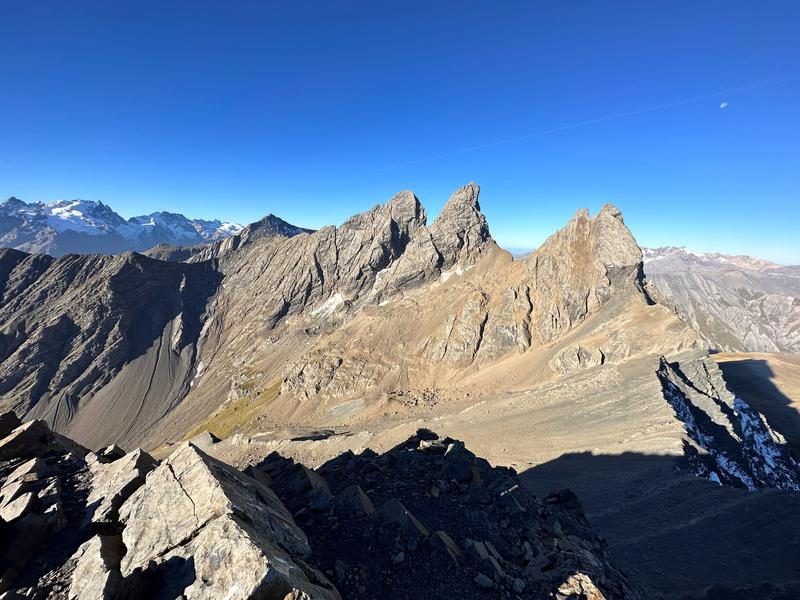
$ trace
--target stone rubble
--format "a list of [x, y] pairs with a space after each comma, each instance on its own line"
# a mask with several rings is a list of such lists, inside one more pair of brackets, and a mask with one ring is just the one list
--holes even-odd
[[[608, 562], [602, 540], [593, 533], [573, 493], [565, 490], [541, 500], [521, 489], [513, 469], [494, 468], [468, 450], [463, 443], [423, 430], [385, 454], [345, 452], [316, 471], [275, 454], [242, 472], [206, 454], [192, 441], [180, 443], [161, 464], [139, 449], [127, 453], [116, 447], [93, 453], [50, 431], [42, 421], [21, 423], [8, 413], [0, 415], [7, 434], [0, 442], [0, 598], [85, 600], [184, 599], [280, 599], [331, 600], [379, 598], [556, 598], [560, 600], [634, 600], [640, 596], [625, 576]], [[215, 443], [200, 435], [197, 442]]]
[[603, 541], [592, 532], [573, 493], [565, 490], [541, 500], [522, 489], [512, 469], [492, 467], [469, 451], [462, 442], [421, 430], [409, 440], [380, 456], [367, 449], [362, 454], [345, 453], [321, 466], [317, 471], [335, 497], [331, 507], [316, 507], [313, 489], [298, 493], [297, 481], [304, 478], [304, 467], [275, 453], [251, 469], [263, 471], [309, 537], [312, 552], [308, 561], [333, 579], [345, 599], [438, 597], [443, 598], [483, 598], [638, 599], [638, 592], [625, 576], [608, 563]]

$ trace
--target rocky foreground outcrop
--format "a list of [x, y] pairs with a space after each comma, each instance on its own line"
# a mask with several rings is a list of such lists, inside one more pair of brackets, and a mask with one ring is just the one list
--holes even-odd
[[[160, 465], [140, 449], [124, 455], [115, 447], [96, 455], [51, 432], [41, 420], [15, 426], [0, 442], [0, 592], [3, 598], [137, 599], [142, 598], [302, 598], [339, 599], [339, 595], [323, 575], [303, 561], [311, 553], [307, 539], [276, 495], [263, 484], [210, 457], [188, 442], [182, 445]], [[8, 412], [1, 418], [5, 428], [15, 425], [15, 418]]]
[[360, 454], [345, 453], [312, 471], [274, 453], [249, 471], [269, 481], [307, 533], [312, 547], [311, 561], [333, 579], [344, 598], [549, 598], [566, 599], [637, 598], [638, 594], [625, 576], [609, 564], [604, 551], [604, 543], [592, 530], [575, 495], [567, 489], [540, 499], [524, 490], [513, 469], [494, 467], [468, 450], [462, 442], [424, 430], [382, 455], [367, 450]]
[[719, 369], [709, 357], [671, 362], [662, 357], [656, 374], [661, 382], [664, 397], [685, 429], [684, 453], [694, 474], [720, 483], [748, 489], [774, 488], [800, 493], [800, 466], [783, 437], [769, 426], [761, 414], [728, 389]]
[[601, 540], [593, 533], [573, 493], [564, 490], [541, 500], [522, 490], [513, 470], [492, 467], [455, 440], [441, 439], [426, 429], [386, 454], [345, 454], [314, 471], [275, 454], [243, 473], [209, 456], [189, 441], [180, 445], [160, 464], [140, 449], [124, 455], [116, 446], [95, 454], [50, 431], [42, 421], [20, 423], [11, 412], [0, 417], [0, 573], [0, 598], [128, 599], [139, 598], [321, 599], [358, 598], [471, 598], [637, 599], [638, 595], [625, 576], [608, 563]]

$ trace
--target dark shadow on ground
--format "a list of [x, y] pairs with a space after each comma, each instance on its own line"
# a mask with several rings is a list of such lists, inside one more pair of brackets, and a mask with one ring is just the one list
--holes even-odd
[[315, 431], [310, 433], [291, 438], [291, 441], [319, 441], [327, 439], [334, 435], [335, 435], [335, 431], [326, 429], [326, 430]]
[[774, 372], [765, 360], [753, 359], [722, 361], [718, 363], [728, 387], [736, 394], [764, 416], [771, 427], [785, 437], [792, 448], [795, 457], [800, 458], [800, 413], [792, 404], [791, 399], [784, 395], [774, 384]]
[[770, 490], [751, 492], [696, 478], [681, 469], [681, 460], [675, 457], [627, 453], [619, 455], [593, 455], [587, 452], [567, 455], [520, 473], [522, 483], [540, 497], [553, 490], [568, 487], [577, 493], [594, 528], [608, 540], [610, 557], [647, 591], [647, 598], [676, 599], [691, 596], [702, 597], [713, 584], [720, 584], [735, 588], [767, 582], [783, 585], [800, 578], [800, 495]]

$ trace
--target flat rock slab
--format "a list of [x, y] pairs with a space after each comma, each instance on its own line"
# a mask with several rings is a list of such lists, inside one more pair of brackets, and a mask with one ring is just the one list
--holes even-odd
[[296, 525], [291, 515], [271, 490], [255, 480], [206, 454], [187, 441], [177, 448], [170, 457], [148, 475], [145, 483], [123, 505], [119, 512], [124, 529], [122, 535], [127, 552], [121, 562], [122, 577], [147, 577], [148, 570], [161, 571], [161, 579], [186, 578], [187, 585], [182, 593], [188, 598], [249, 598], [263, 590], [271, 592], [266, 597], [283, 597], [289, 594], [298, 594], [302, 597], [339, 599], [338, 592], [301, 560], [311, 554], [306, 537]]

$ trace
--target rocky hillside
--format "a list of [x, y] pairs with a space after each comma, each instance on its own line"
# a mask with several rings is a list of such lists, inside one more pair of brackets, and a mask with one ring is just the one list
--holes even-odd
[[160, 464], [140, 449], [126, 454], [114, 446], [96, 454], [49, 430], [41, 420], [21, 424], [13, 413], [0, 414], [0, 591], [5, 597], [82, 599], [99, 598], [228, 598], [232, 599], [297, 598], [337, 600], [341, 598], [418, 598], [425, 594], [443, 597], [530, 598], [634, 600], [640, 596], [626, 577], [609, 563], [601, 541], [589, 525], [574, 494], [565, 490], [540, 499], [523, 490], [512, 469], [493, 468], [457, 442], [424, 430], [385, 454], [344, 454], [316, 471], [276, 455], [243, 473], [207, 454], [194, 443], [185, 442]]
[[216, 220], [189, 219], [179, 213], [157, 212], [125, 219], [101, 202], [78, 200], [63, 201], [47, 204], [41, 202], [29, 203], [12, 197], [0, 204], [0, 247], [11, 248], [33, 253], [41, 253], [57, 256], [71, 253], [86, 254], [98, 253], [109, 254], [130, 251], [142, 251], [158, 244], [187, 245], [202, 244], [224, 239], [241, 232], [242, 225]]
[[82, 432], [84, 438], [100, 426], [107, 431], [106, 439], [125, 440], [157, 422], [189, 389], [207, 301], [219, 287], [219, 276], [212, 263], [188, 264], [157, 261], [137, 254], [67, 256], [56, 259], [46, 255], [30, 255], [14, 250], [0, 250], [0, 390], [3, 405], [31, 418], [44, 418], [59, 431]]
[[752, 491], [761, 488], [773, 488], [800, 492], [800, 465], [793, 456], [784, 438], [769, 427], [764, 417], [742, 399], [734, 396], [725, 385], [721, 372], [710, 359], [670, 363], [662, 358], [657, 375], [662, 383], [664, 397], [686, 429], [687, 436], [685, 452], [691, 469], [696, 475], [722, 484], [740, 486]]
[[800, 352], [800, 270], [796, 267], [785, 267], [766, 261], [746, 256], [734, 256], [712, 253], [696, 253], [683, 248], [644, 249], [644, 266], [648, 280], [654, 283], [659, 292], [715, 349], [723, 351], [784, 352]]
[[[517, 262], [494, 244], [478, 202], [478, 186], [471, 184], [455, 192], [437, 219], [427, 226], [424, 208], [409, 191], [336, 227], [301, 233], [272, 217], [188, 257], [187, 263], [153, 260], [140, 256], [46, 258], [6, 250], [2, 256], [0, 322], [3, 405], [49, 422], [95, 448], [113, 442], [155, 444], [187, 428], [187, 420], [212, 413], [223, 401], [262, 394], [280, 380], [281, 401], [275, 413], [302, 411], [334, 410], [308, 398], [375, 398], [379, 404], [395, 397], [414, 398], [460, 373], [551, 344], [609, 303], [626, 298], [648, 304], [641, 282], [641, 254], [618, 210], [608, 205], [593, 219], [583, 210], [525, 261]], [[627, 344], [617, 347], [568, 349], [553, 362], [555, 371], [621, 358], [632, 350]], [[402, 329], [411, 317], [418, 326]]]
[[[491, 368], [515, 357], [551, 348], [595, 313], [626, 303], [646, 309], [650, 304], [641, 282], [641, 253], [617, 209], [608, 205], [594, 218], [583, 210], [525, 261], [515, 261], [492, 240], [478, 202], [478, 187], [472, 184], [455, 192], [437, 219], [428, 226], [424, 209], [409, 191], [335, 228], [324, 228], [315, 233], [251, 244], [220, 259], [226, 289], [215, 298], [200, 358], [204, 365], [191, 392], [164, 424], [165, 433], [193, 414], [217, 411], [221, 396], [230, 404], [246, 403], [250, 412], [269, 402], [272, 418], [319, 419], [359, 418], [445, 399], [470, 377], [493, 376]], [[639, 336], [622, 335], [600, 347], [600, 339], [559, 348], [550, 372], [561, 373], [603, 362], [613, 362], [644, 350]], [[693, 336], [676, 331], [665, 338], [674, 349], [693, 346]]]

